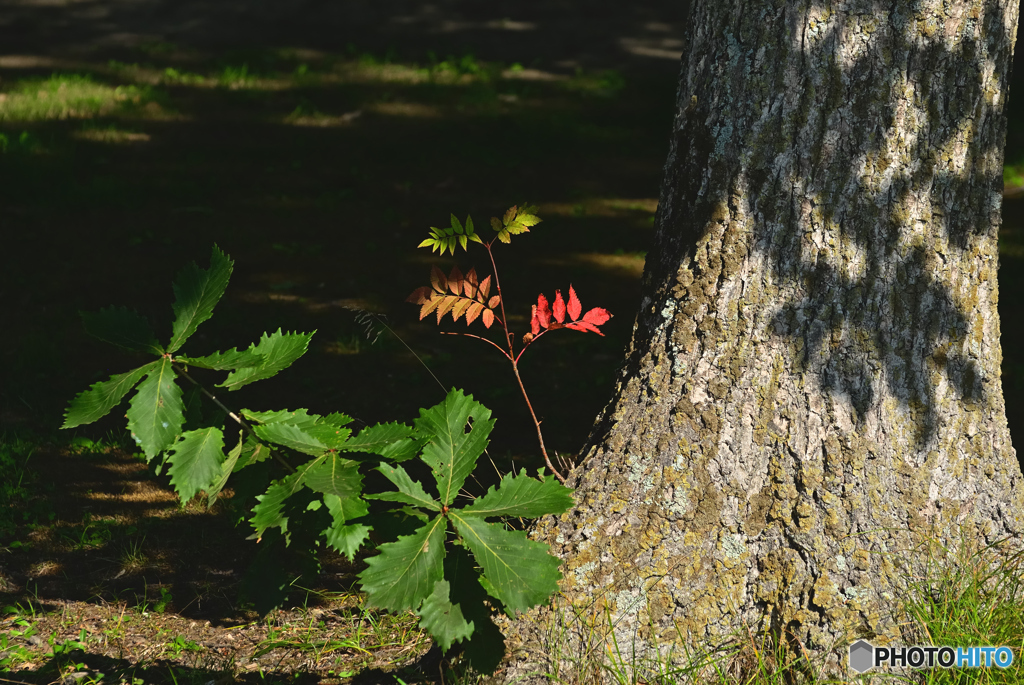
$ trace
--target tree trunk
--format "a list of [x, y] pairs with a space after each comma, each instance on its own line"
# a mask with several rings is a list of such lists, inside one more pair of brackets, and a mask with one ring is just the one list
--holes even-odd
[[677, 108], [641, 305], [625, 366], [574, 473], [578, 505], [562, 518], [542, 521], [535, 534], [565, 560], [561, 601], [505, 626], [512, 658], [503, 674], [509, 679], [616, 646], [626, 660], [709, 648], [748, 631], [777, 636], [841, 673], [848, 644], [858, 638], [897, 639], [895, 599], [925, 569], [930, 549], [1024, 534], [1024, 487], [1003, 410], [996, 284], [1007, 83], [1018, 13], [1017, 0], [799, 2], [692, 0], [690, 30], [683, 54]]

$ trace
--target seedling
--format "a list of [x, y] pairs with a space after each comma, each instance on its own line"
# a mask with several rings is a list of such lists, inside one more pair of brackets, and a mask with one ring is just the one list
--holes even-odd
[[[231, 410], [192, 375], [192, 369], [229, 372], [218, 386], [233, 391], [277, 374], [304, 354], [314, 333], [265, 333], [256, 344], [200, 356], [184, 354], [183, 348], [223, 296], [234, 265], [215, 245], [209, 269], [187, 266], [174, 282], [174, 318], [168, 343], [159, 342], [144, 317], [127, 309], [110, 308], [82, 316], [88, 333], [118, 346], [156, 358], [147, 364], [94, 385], [70, 402], [63, 428], [71, 428], [103, 418], [137, 386], [126, 414], [129, 432], [159, 473], [164, 467], [183, 504], [205, 491], [209, 507], [236, 472], [248, 468], [263, 485], [250, 519], [257, 542], [269, 536], [300, 548], [312, 559], [322, 540], [352, 560], [376, 527], [388, 541], [377, 545], [359, 578], [368, 605], [396, 612], [414, 611], [420, 623], [446, 651], [456, 642], [465, 642], [466, 654], [481, 672], [495, 668], [504, 649], [501, 634], [491, 619], [491, 608], [515, 614], [545, 601], [558, 589], [560, 563], [543, 543], [530, 540], [524, 531], [508, 530], [500, 519], [562, 513], [572, 505], [571, 492], [549, 475], [506, 474], [498, 486], [471, 502], [456, 501], [487, 444], [494, 422], [488, 409], [454, 388], [439, 405], [422, 410], [412, 426], [396, 422], [371, 425], [354, 434], [347, 415], [337, 412], [322, 416], [304, 410]], [[265, 612], [281, 602], [294, 580], [273, 553], [261, 553], [256, 600]], [[239, 427], [237, 442], [225, 453], [225, 431], [202, 406], [211, 402]], [[426, 490], [401, 464], [417, 457], [428, 469], [434, 481]], [[394, 486], [382, 492], [364, 492], [363, 478], [374, 469]], [[528, 219], [513, 214], [498, 237], [525, 230]], [[164, 589], [154, 608], [160, 612], [172, 599]], [[537, 326], [549, 329], [554, 326], [537, 313]], [[271, 458], [281, 467], [277, 474], [268, 468]], [[179, 384], [182, 379], [192, 384], [187, 393]], [[559, 325], [565, 316], [555, 311]]]
[[599, 328], [613, 316], [604, 308], [593, 308], [585, 313], [574, 289], [570, 283], [568, 303], [563, 299], [561, 290], [557, 290], [552, 305], [543, 294], [538, 295], [537, 304], [532, 306], [531, 330], [522, 336], [522, 348], [516, 353], [514, 335], [509, 331], [500, 282], [492, 248], [496, 242], [511, 243], [511, 236], [525, 233], [542, 221], [535, 213], [536, 206], [512, 206], [501, 219], [491, 217], [491, 227], [497, 234], [486, 243], [476, 231], [470, 215], [463, 224], [452, 213], [450, 226], [442, 229], [431, 227], [431, 237], [421, 242], [418, 247], [428, 247], [443, 254], [448, 250], [453, 256], [458, 245], [466, 251], [469, 242], [478, 243], [486, 249], [491, 263], [496, 294], [491, 295], [492, 275], [480, 279], [474, 267], [464, 275], [456, 265], [447, 276], [434, 265], [431, 272], [431, 285], [418, 288], [406, 300], [420, 306], [420, 320], [435, 312], [438, 325], [449, 313], [454, 323], [463, 317], [468, 327], [479, 318], [487, 330], [497, 321], [504, 330], [504, 340], [499, 344], [488, 338], [468, 333], [444, 332], [482, 340], [494, 346], [509, 362], [536, 428], [541, 452], [548, 468], [564, 484], [566, 479], [554, 466], [547, 452], [540, 424], [519, 373], [518, 363], [527, 348], [546, 333], [561, 328], [604, 335]]

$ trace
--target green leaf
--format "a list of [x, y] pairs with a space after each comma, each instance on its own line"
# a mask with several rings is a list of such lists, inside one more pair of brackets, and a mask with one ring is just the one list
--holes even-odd
[[348, 437], [351, 433], [351, 430], [347, 428], [341, 428], [325, 422], [321, 419], [314, 427], [304, 429], [313, 438], [326, 445], [328, 449], [341, 449], [347, 442]]
[[253, 435], [249, 435], [246, 439], [240, 456], [237, 463], [234, 467], [233, 472], [239, 471], [247, 466], [264, 461], [271, 456], [271, 448], [258, 441]]
[[464, 229], [462, 225], [454, 214], [450, 214], [451, 222], [451, 228], [455, 233], [460, 235], [464, 234]]
[[548, 546], [540, 542], [529, 540], [525, 532], [507, 530], [500, 524], [486, 522], [481, 516], [463, 515], [460, 510], [452, 510], [448, 514], [462, 539], [484, 571], [484, 577], [490, 584], [489, 588], [508, 610], [516, 612], [524, 611], [546, 600], [557, 591], [558, 587], [560, 561], [548, 553]]
[[221, 464], [223, 460], [223, 434], [219, 428], [211, 427], [184, 433], [168, 448], [167, 462], [171, 465], [168, 471], [173, 485], [183, 504], [187, 503], [199, 491], [207, 488], [221, 476]]
[[147, 320], [135, 311], [124, 308], [109, 307], [96, 312], [82, 312], [81, 316], [87, 333], [99, 339], [130, 351], [137, 351], [161, 355], [164, 351], [157, 341]]
[[412, 480], [406, 471], [400, 466], [393, 467], [383, 463], [376, 469], [386, 477], [397, 487], [399, 491], [365, 495], [366, 498], [390, 501], [395, 501], [422, 507], [431, 510], [439, 512], [441, 508], [440, 504], [427, 494], [420, 483]]
[[325, 531], [325, 536], [328, 544], [341, 554], [345, 555], [350, 562], [354, 560], [355, 555], [368, 537], [372, 527], [361, 524], [335, 524]]
[[317, 492], [336, 496], [343, 500], [359, 497], [362, 487], [362, 476], [358, 471], [359, 463], [330, 454], [326, 456], [313, 466], [305, 471], [304, 484], [311, 489]]
[[324, 501], [333, 519], [332, 524], [324, 533], [328, 544], [352, 561], [355, 554], [366, 539], [373, 527], [360, 524], [348, 524], [347, 521], [367, 514], [367, 508], [363, 499], [343, 500], [332, 495], [324, 495]]
[[347, 440], [339, 449], [346, 451], [364, 452], [379, 455], [391, 461], [401, 461], [411, 458], [418, 453], [423, 441], [417, 438], [418, 434], [414, 428], [402, 423], [393, 422], [379, 424], [365, 428], [356, 435]]
[[474, 515], [484, 517], [504, 516], [537, 517], [549, 514], [561, 514], [573, 506], [572, 489], [563, 486], [550, 474], [542, 482], [526, 475], [525, 469], [521, 469], [519, 475], [507, 474], [503, 477], [497, 490], [492, 485], [485, 495], [476, 499], [472, 504], [459, 510], [462, 515]]
[[258, 425], [253, 428], [256, 435], [262, 440], [282, 445], [309, 455], [318, 456], [324, 453], [328, 448], [326, 444], [310, 434], [309, 430], [314, 427], [301, 427], [286, 423], [277, 422]]
[[265, 358], [259, 366], [241, 368], [231, 373], [219, 387], [225, 387], [231, 390], [236, 390], [250, 383], [271, 377], [289, 366], [306, 352], [313, 333], [292, 333], [284, 334], [279, 330], [270, 336], [264, 333], [258, 344], [251, 345], [248, 350]]
[[396, 542], [383, 544], [378, 547], [379, 554], [366, 559], [367, 567], [358, 575], [362, 588], [367, 594], [367, 605], [393, 611], [416, 610], [423, 600], [433, 592], [435, 583], [442, 579], [446, 520], [443, 516], [438, 516], [412, 534], [399, 537]]
[[465, 222], [465, 232], [468, 236], [472, 236], [475, 234], [475, 230], [473, 221], [470, 215], [467, 215]]
[[220, 467], [220, 474], [217, 479], [205, 488], [207, 493], [207, 509], [209, 510], [216, 502], [220, 493], [223, 489], [234, 470], [237, 463], [242, 453], [244, 443], [243, 434], [240, 430], [238, 444], [229, 453], [227, 457]]
[[[432, 470], [437, 483], [442, 504], [447, 506], [452, 503], [488, 443], [488, 437], [494, 425], [494, 420], [490, 420], [491, 411], [474, 401], [472, 395], [466, 396], [459, 390], [453, 389], [443, 402], [427, 410], [420, 409], [420, 417], [414, 422], [420, 433], [430, 439], [423, 449], [421, 458]], [[471, 430], [466, 432], [467, 423], [471, 417], [473, 421]]]
[[286, 499], [303, 487], [299, 473], [294, 473], [282, 479], [275, 481], [264, 494], [256, 497], [259, 503], [253, 509], [253, 516], [250, 520], [258, 539], [262, 537], [265, 531], [270, 528], [279, 527], [283, 534], [287, 532], [288, 519], [283, 512], [283, 505]]
[[420, 626], [431, 634], [444, 651], [449, 650], [453, 642], [461, 641], [470, 637], [474, 630], [474, 622], [467, 622], [462, 612], [460, 605], [452, 603], [449, 599], [450, 586], [448, 582], [444, 580], [435, 581], [433, 592], [424, 601], [420, 610], [416, 612], [420, 617]]
[[175, 361], [200, 368], [219, 370], [232, 370], [257, 366], [263, 363], [263, 357], [248, 350], [238, 351], [236, 347], [224, 352], [218, 352], [202, 357], [186, 357], [182, 356], [176, 357]]
[[338, 427], [342, 427], [350, 423], [353, 419], [349, 416], [339, 412], [334, 412], [322, 418], [322, 422]]
[[176, 299], [173, 308], [176, 317], [172, 329], [172, 337], [166, 351], [172, 353], [177, 351], [196, 330], [199, 325], [211, 317], [214, 307], [223, 295], [231, 275], [234, 263], [214, 244], [211, 255], [210, 268], [206, 270], [201, 269], [194, 263], [187, 266], [179, 274], [173, 286]]
[[250, 421], [264, 424], [279, 423], [288, 423], [303, 428], [308, 428], [316, 425], [320, 416], [313, 414], [309, 414], [307, 410], [301, 408], [294, 411], [288, 410], [268, 411], [262, 412], [245, 409], [241, 409], [241, 414]]
[[139, 386], [137, 392], [130, 401], [130, 407], [127, 413], [129, 430], [150, 460], [170, 446], [181, 431], [181, 427], [184, 421], [182, 391], [175, 382], [175, 374], [170, 359], [163, 358], [151, 365], [145, 379]]
[[123, 374], [112, 376], [109, 380], [93, 384], [89, 389], [78, 394], [69, 404], [65, 414], [64, 429], [94, 422], [109, 413], [138, 382], [145, 375], [160, 362], [151, 363]]

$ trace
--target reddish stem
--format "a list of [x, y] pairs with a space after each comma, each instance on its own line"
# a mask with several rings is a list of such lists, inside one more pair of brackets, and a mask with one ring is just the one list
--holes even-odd
[[484, 337], [475, 335], [473, 334], [447, 331], [441, 331], [442, 334], [457, 335], [478, 339], [488, 343], [495, 347], [502, 354], [512, 362], [512, 359], [507, 352], [491, 340]]
[[545, 447], [539, 419], [538, 420], [518, 371], [515, 361], [512, 361], [512, 368], [529, 410], [536, 427], [540, 446], [545, 462], [550, 470], [564, 486], [566, 480], [551, 462]]

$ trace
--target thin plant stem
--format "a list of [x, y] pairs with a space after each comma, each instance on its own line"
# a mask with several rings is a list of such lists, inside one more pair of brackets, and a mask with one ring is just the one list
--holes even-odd
[[366, 312], [371, 316], [381, 325], [385, 328], [397, 339], [403, 344], [406, 348], [427, 371], [435, 381], [441, 388], [443, 392], [448, 393], [445, 387], [415, 351], [385, 322], [377, 315], [372, 312]]
[[[256, 437], [254, 430], [246, 423], [244, 419], [232, 411], [211, 393], [201, 384], [194, 379], [178, 364], [174, 364], [174, 368], [184, 377], [197, 387], [200, 391], [220, 408], [232, 419], [238, 423], [247, 433]], [[276, 450], [271, 450], [271, 455], [290, 472], [294, 473], [296, 469], [279, 455]]]
[[525, 388], [518, 371], [517, 365], [513, 361], [512, 365], [513, 371], [533, 420], [537, 431], [539, 443], [544, 460], [548, 467], [560, 482], [564, 485], [566, 481], [565, 479], [552, 463], [546, 450], [539, 421], [535, 413]]
[[493, 240], [489, 243], [485, 244], [492, 266], [496, 287], [499, 297], [499, 303], [502, 313], [502, 323], [505, 334], [505, 339], [509, 349], [508, 357], [511, 360], [514, 355], [513, 342], [512, 338], [508, 330], [507, 321], [507, 317], [504, 306], [504, 299], [501, 288], [498, 272], [491, 247]]
[[472, 334], [448, 331], [441, 331], [441, 334], [456, 335], [478, 339], [488, 343], [497, 348], [499, 352], [511, 361], [512, 359], [507, 352], [506, 352], [499, 346], [491, 340], [483, 337]]

